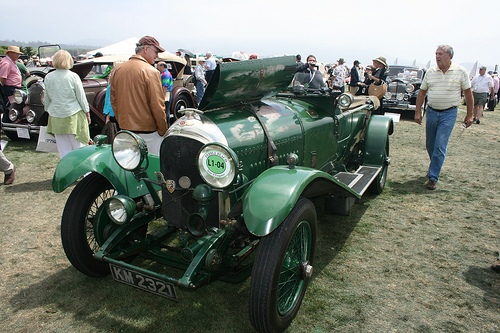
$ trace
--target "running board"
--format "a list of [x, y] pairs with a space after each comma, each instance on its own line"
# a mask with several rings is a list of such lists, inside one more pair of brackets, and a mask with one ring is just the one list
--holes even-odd
[[377, 167], [361, 166], [357, 171], [353, 173], [347, 172], [340, 172], [333, 176], [341, 182], [346, 185], [354, 191], [361, 196], [365, 193], [369, 186], [378, 175], [382, 169], [381, 167]]

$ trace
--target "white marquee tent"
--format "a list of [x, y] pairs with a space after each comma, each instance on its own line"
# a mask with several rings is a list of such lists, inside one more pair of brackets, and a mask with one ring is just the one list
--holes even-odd
[[136, 44], [140, 39], [136, 37], [132, 37], [127, 39], [107, 46], [90, 51], [85, 54], [89, 58], [93, 57], [97, 52], [103, 53], [103, 56], [120, 54], [127, 55], [131, 55], [135, 54], [135, 50]]

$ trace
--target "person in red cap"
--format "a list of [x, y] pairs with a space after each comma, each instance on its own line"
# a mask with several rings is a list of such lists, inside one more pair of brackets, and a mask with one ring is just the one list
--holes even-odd
[[153, 66], [159, 53], [165, 51], [156, 39], [146, 35], [140, 39], [136, 46], [135, 54], [126, 62], [117, 67], [110, 81], [110, 101], [118, 124], [121, 129], [131, 131], [139, 135], [146, 141], [149, 153], [158, 155], [163, 136], [166, 132], [167, 128], [165, 109], [165, 94], [163, 93], [160, 72]]

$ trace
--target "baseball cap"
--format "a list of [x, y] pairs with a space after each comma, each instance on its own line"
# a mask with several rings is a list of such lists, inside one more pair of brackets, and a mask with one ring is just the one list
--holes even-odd
[[160, 52], [165, 52], [165, 51], [162, 47], [161, 49], [159, 42], [153, 37], [149, 36], [145, 36], [141, 38], [137, 44], [139, 46], [148, 45], [153, 46]]

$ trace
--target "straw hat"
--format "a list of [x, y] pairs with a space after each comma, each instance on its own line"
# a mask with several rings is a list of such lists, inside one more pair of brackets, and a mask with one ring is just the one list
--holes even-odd
[[380, 63], [386, 67], [387, 67], [386, 58], [381, 56], [375, 59], [372, 60], [375, 61], [376, 61]]
[[20, 48], [17, 46], [8, 46], [7, 51], [6, 49], [5, 54], [9, 53], [10, 52], [20, 54], [22, 54], [22, 52], [20, 52]]

